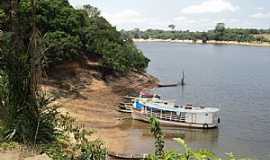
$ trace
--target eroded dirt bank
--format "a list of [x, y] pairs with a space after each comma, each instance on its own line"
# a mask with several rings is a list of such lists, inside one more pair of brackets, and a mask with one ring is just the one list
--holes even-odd
[[[100, 138], [114, 151], [119, 149], [109, 140], [114, 138], [116, 135], [120, 136], [127, 133], [122, 133], [116, 128], [125, 121], [123, 119], [130, 115], [121, 113], [117, 111], [119, 103], [123, 101], [123, 96], [132, 93], [138, 92], [143, 89], [152, 88], [157, 85], [158, 80], [152, 76], [146, 73], [142, 73], [130, 72], [127, 76], [111, 75], [106, 74], [105, 77], [99, 70], [99, 65], [93, 62], [89, 62], [82, 64], [75, 62], [69, 62], [58, 66], [48, 73], [48, 78], [44, 81], [43, 88], [56, 97], [56, 103], [60, 105], [60, 109], [64, 112], [67, 112], [79, 122], [83, 123], [85, 127], [95, 129], [96, 133], [92, 136], [96, 138]], [[109, 127], [112, 132], [108, 133], [103, 130], [108, 129]]]

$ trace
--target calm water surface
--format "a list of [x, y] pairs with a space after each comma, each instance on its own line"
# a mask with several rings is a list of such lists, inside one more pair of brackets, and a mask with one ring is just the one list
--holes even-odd
[[151, 61], [148, 72], [159, 78], [161, 82], [167, 83], [176, 81], [180, 79], [182, 70], [184, 70], [186, 75], [186, 82], [188, 85], [183, 88], [166, 88], [155, 90], [159, 93], [169, 99], [172, 99], [181, 104], [186, 103], [200, 104], [212, 106], [218, 106], [221, 110], [221, 116], [222, 122], [218, 130], [207, 133], [200, 133], [194, 137], [189, 132], [185, 134], [189, 137], [188, 141], [190, 145], [196, 148], [201, 147], [206, 147], [217, 152], [234, 152], [242, 155], [255, 156], [260, 159], [270, 159], [270, 48], [264, 48], [240, 46], [214, 45], [198, 45], [170, 43], [137, 43], [137, 45]]
[[[145, 43], [137, 43], [137, 45], [151, 61], [150, 65], [147, 71], [160, 79], [161, 83], [175, 82], [180, 80], [182, 70], [184, 70], [187, 85], [183, 88], [178, 87], [170, 88], [155, 89], [156, 92], [168, 99], [174, 100], [180, 104], [190, 103], [194, 104], [210, 106], [216, 106], [221, 109], [221, 124], [218, 129], [210, 130], [178, 129], [170, 128], [164, 129], [167, 149], [179, 149], [180, 147], [171, 139], [175, 137], [182, 137], [193, 149], [203, 148], [207, 148], [215, 152], [220, 155], [227, 152], [233, 152], [237, 154], [259, 159], [270, 159], [270, 48], [264, 48], [241, 46], [215, 45], [201, 45], [170, 43], [147, 42]], [[143, 153], [153, 151], [153, 140], [150, 135], [148, 125], [137, 121], [130, 121], [124, 124], [114, 131], [121, 134], [120, 139], [117, 144], [122, 147], [123, 152]], [[116, 142], [117, 138], [112, 137]]]

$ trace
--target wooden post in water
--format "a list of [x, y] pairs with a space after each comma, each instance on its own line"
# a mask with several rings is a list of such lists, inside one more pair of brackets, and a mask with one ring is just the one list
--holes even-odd
[[182, 76], [181, 80], [180, 85], [183, 86], [185, 85], [184, 78], [185, 74], [184, 76], [184, 71], [182, 72]]

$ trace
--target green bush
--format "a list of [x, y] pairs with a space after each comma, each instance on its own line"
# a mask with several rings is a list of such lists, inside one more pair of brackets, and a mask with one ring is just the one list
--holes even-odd
[[[88, 56], [98, 55], [101, 59], [101, 63], [106, 68], [119, 72], [125, 73], [131, 70], [142, 70], [147, 67], [149, 60], [143, 56], [133, 43], [132, 40], [124, 38], [120, 32], [108, 22], [105, 18], [100, 15], [100, 11], [96, 8], [90, 5], [86, 5], [81, 9], [75, 9], [65, 0], [49, 0], [47, 1], [37, 1], [37, 25], [42, 35], [45, 35], [46, 50], [45, 55], [47, 59], [47, 63], [49, 66], [69, 60], [75, 60], [87, 57]], [[24, 41], [28, 41], [31, 35], [31, 25], [32, 21], [30, 0], [22, 0], [20, 3], [20, 21], [21, 26], [20, 28], [22, 34], [23, 32]], [[0, 9], [0, 17], [4, 16], [4, 12]], [[132, 59], [127, 57], [134, 57]]]
[[55, 32], [51, 32], [47, 33], [45, 38], [46, 40], [46, 47], [48, 48], [47, 53], [47, 63], [52, 64], [57, 64], [57, 63], [69, 60], [75, 60], [80, 58], [80, 49], [82, 46], [81, 42], [80, 41], [79, 36], [73, 36], [61, 31], [57, 31]]
[[62, 134], [59, 134], [56, 141], [50, 144], [46, 144], [41, 146], [41, 150], [47, 154], [53, 159], [56, 160], [102, 160], [106, 159], [107, 155], [107, 150], [104, 145], [102, 141], [98, 140], [91, 140], [91, 141], [88, 139], [94, 131], [85, 130], [81, 125], [76, 124], [75, 119], [71, 118], [68, 114], [66, 115], [61, 115], [61, 116], [58, 122], [58, 126], [62, 129]]

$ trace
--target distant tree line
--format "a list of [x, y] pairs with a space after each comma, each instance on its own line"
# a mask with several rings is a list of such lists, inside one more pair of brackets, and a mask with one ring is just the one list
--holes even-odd
[[175, 30], [176, 26], [172, 24], [168, 26], [171, 30], [149, 29], [142, 31], [137, 28], [134, 29], [130, 31], [122, 31], [122, 35], [123, 34], [131, 38], [151, 39], [162, 39], [183, 40], [202, 40], [203, 42], [207, 42], [208, 40], [225, 41], [249, 42], [255, 41], [262, 42], [270, 42], [270, 39], [266, 38], [263, 34], [270, 34], [270, 29], [253, 29], [231, 28], [226, 28], [224, 23], [218, 23], [214, 29], [207, 32], [192, 32], [188, 30], [183, 31], [179, 30]]

